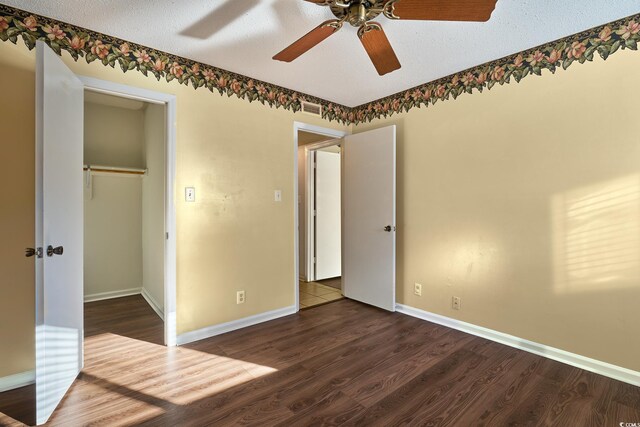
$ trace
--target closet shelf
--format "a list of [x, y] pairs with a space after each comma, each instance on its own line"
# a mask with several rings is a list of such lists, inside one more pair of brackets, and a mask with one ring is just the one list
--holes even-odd
[[122, 167], [118, 167], [98, 165], [83, 165], [83, 171], [87, 171], [93, 174], [97, 173], [102, 174], [109, 174], [132, 175], [146, 175], [148, 169], [136, 168]]

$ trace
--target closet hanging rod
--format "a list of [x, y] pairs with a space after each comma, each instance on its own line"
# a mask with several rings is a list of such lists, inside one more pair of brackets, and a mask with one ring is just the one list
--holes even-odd
[[130, 175], [144, 175], [147, 173], [147, 169], [135, 168], [116, 167], [95, 165], [83, 165], [83, 171], [103, 173], [123, 174]]

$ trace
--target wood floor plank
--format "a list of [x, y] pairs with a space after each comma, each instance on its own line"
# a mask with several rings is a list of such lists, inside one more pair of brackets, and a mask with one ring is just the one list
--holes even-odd
[[467, 416], [473, 416], [472, 414], [477, 414], [478, 425], [487, 426], [500, 425], [500, 420], [507, 416], [519, 403], [521, 399], [525, 399], [523, 391], [528, 383], [536, 378], [536, 371], [539, 369], [542, 359], [529, 353], [524, 353], [521, 359], [516, 362], [508, 375], [501, 379], [491, 391], [478, 399], [467, 411]]
[[[52, 426], [196, 426], [259, 425], [263, 426], [354, 425], [436, 425], [440, 426], [569, 425], [603, 426], [640, 421], [640, 388], [431, 323], [346, 300], [308, 309], [301, 313], [176, 348], [163, 347], [163, 324], [140, 295], [85, 304], [85, 367], [48, 424]], [[0, 414], [0, 425], [22, 425], [20, 421], [33, 424], [34, 401], [24, 390], [0, 393], [0, 409], [11, 413]]]
[[549, 379], [539, 375], [533, 375], [528, 383], [522, 389], [517, 404], [510, 412], [506, 413], [504, 418], [497, 418], [492, 425], [500, 426], [509, 425], [541, 425], [551, 409], [553, 402], [557, 399], [558, 389], [557, 384]]
[[629, 405], [618, 402], [627, 392], [621, 390], [628, 390], [627, 385], [620, 382], [609, 379], [605, 379], [604, 389], [598, 398], [591, 402], [592, 408], [591, 415], [587, 425], [595, 426], [618, 425], [622, 422], [637, 423], [640, 418], [640, 404], [634, 405], [633, 401], [625, 402], [631, 404]]
[[640, 408], [640, 387], [633, 386], [633, 385], [620, 382], [616, 382], [615, 387], [617, 391], [613, 397], [614, 401], [620, 404], [628, 406], [632, 408]]
[[[291, 367], [251, 381], [213, 394], [202, 394], [199, 399], [193, 400], [170, 413], [159, 417], [147, 425], [153, 425], [157, 422], [170, 422], [174, 423], [179, 420], [188, 418], [203, 425], [209, 425], [214, 422], [219, 424], [232, 423], [250, 413], [259, 413], [265, 408], [265, 413], [274, 406], [273, 402], [279, 399], [276, 392], [280, 392], [288, 390], [303, 382], [314, 380], [313, 374], [299, 365]], [[281, 410], [278, 414], [271, 413], [272, 417], [288, 418], [292, 414], [285, 405], [276, 405]]]
[[[375, 309], [365, 306], [355, 306], [351, 303], [346, 304], [342, 301], [338, 301], [331, 306], [324, 309], [322, 315], [314, 310], [306, 310], [294, 315], [281, 318], [273, 321], [273, 324], [261, 324], [215, 337], [216, 344], [229, 353], [236, 353], [248, 350], [253, 347], [299, 335], [323, 324], [337, 322], [333, 325], [342, 325], [349, 322], [349, 320], [363, 313], [376, 313]], [[195, 343], [191, 345], [197, 346], [199, 344]]]
[[[274, 406], [275, 402], [291, 410], [294, 415], [288, 422], [296, 422], [304, 418], [298, 414], [307, 413], [312, 408], [323, 408], [327, 402], [332, 402], [337, 392], [336, 388], [341, 384], [349, 380], [345, 375], [358, 373], [358, 365], [354, 362], [360, 362], [361, 369], [367, 369], [382, 353], [356, 351], [357, 360], [350, 360], [350, 364], [344, 359], [333, 360], [327, 372], [321, 372], [316, 375], [311, 374], [302, 382], [291, 382], [286, 385], [281, 385], [275, 393], [271, 393], [267, 398], [252, 403], [253, 411], [260, 413]], [[356, 339], [365, 347], [359, 347], [366, 349], [367, 342], [361, 340], [369, 340], [370, 344], [381, 339], [392, 339], [395, 335], [398, 325], [390, 324], [374, 336], [368, 335]], [[353, 409], [331, 412], [336, 409], [327, 410], [325, 422], [330, 419], [341, 419], [353, 415], [353, 411], [361, 407], [356, 403], [351, 401]], [[207, 420], [222, 424], [236, 420], [226, 417]], [[399, 317], [395, 319], [399, 324], [408, 323], [417, 324], [410, 319]], [[344, 350], [336, 349], [330, 350], [326, 353], [339, 352]], [[339, 401], [350, 401], [347, 396], [343, 396]], [[358, 345], [349, 344], [345, 346], [358, 348]]]
[[[503, 346], [491, 346], [494, 351], [491, 355], [478, 369], [478, 374], [458, 386], [458, 390], [441, 408], [433, 405], [429, 412], [421, 411], [419, 415], [422, 419], [426, 418], [438, 420], [439, 426], [479, 425], [479, 411], [475, 410], [474, 404], [501, 387], [500, 383], [525, 356], [522, 352]], [[475, 414], [475, 419], [460, 420], [467, 414]]]
[[[307, 410], [345, 386], [353, 382], [358, 377], [384, 361], [386, 354], [391, 348], [379, 346], [380, 340], [393, 341], [394, 333], [400, 325], [395, 324], [383, 329], [373, 336], [361, 337], [355, 341], [306, 360], [300, 364], [308, 368], [313, 367], [316, 380], [312, 382], [306, 382], [298, 385], [295, 389], [289, 390], [282, 397], [282, 403], [286, 405], [296, 414]], [[406, 348], [406, 343], [401, 342], [396, 344], [400, 348]], [[320, 366], [316, 361], [323, 361]], [[405, 323], [402, 319], [398, 323]], [[327, 360], [327, 355], [332, 356]]]
[[455, 416], [453, 425], [483, 426], [488, 425], [500, 425], [493, 421], [512, 410], [518, 403], [520, 392], [536, 373], [542, 360], [540, 357], [524, 352], [513, 350], [518, 352], [519, 357], [513, 364], [503, 377], [498, 380], [491, 389], [477, 397], [474, 401], [467, 404], [465, 410]]
[[296, 414], [280, 423], [276, 425], [282, 427], [297, 426], [339, 426], [343, 425], [355, 416], [364, 411], [364, 407], [338, 390], [335, 390], [318, 402], [302, 411], [298, 411]]
[[572, 369], [571, 375], [562, 383], [555, 399], [545, 417], [544, 424], [551, 425], [567, 425], [572, 423], [583, 426], [593, 425], [591, 421], [593, 418], [591, 402], [603, 393], [605, 390], [607, 380], [604, 377], [581, 370], [576, 370]]
[[355, 378], [372, 369], [378, 370], [383, 364], [393, 364], [393, 360], [398, 357], [406, 358], [422, 350], [426, 347], [443, 347], [442, 341], [452, 339], [448, 334], [452, 331], [445, 328], [434, 327], [434, 325], [417, 323], [415, 319], [398, 317], [386, 327], [373, 334], [364, 335], [346, 344], [317, 354], [299, 363], [321, 376], [334, 376], [346, 368], [363, 365], [364, 370], [360, 372], [355, 369], [348, 371], [349, 377], [356, 382]]
[[321, 352], [326, 351], [352, 341], [364, 335], [374, 333], [383, 328], [386, 324], [377, 317], [371, 318], [365, 311], [350, 319], [345, 323], [337, 322], [324, 323], [314, 328], [309, 329], [306, 333], [296, 335], [238, 352], [230, 352], [228, 356], [256, 363], [263, 364], [281, 369], [303, 361]]
[[359, 426], [380, 425], [397, 425], [408, 424], [415, 420], [417, 409], [434, 401], [453, 388], [456, 382], [468, 376], [485, 358], [465, 349], [459, 349], [434, 365], [408, 383], [391, 393], [348, 423]]
[[[508, 370], [519, 352], [505, 346], [497, 345], [486, 340], [474, 337], [472, 342], [468, 342], [465, 351], [476, 350], [471, 352], [482, 361], [478, 364], [471, 364], [469, 369], [456, 376], [451, 376], [444, 387], [439, 381], [427, 381], [419, 394], [426, 399], [415, 403], [405, 402], [405, 407], [402, 413], [398, 413], [391, 419], [375, 420], [382, 423], [417, 425], [465, 425], [456, 421], [456, 416], [464, 412], [469, 405], [479, 396], [488, 391]], [[405, 388], [410, 390], [411, 384], [422, 380], [430, 375], [430, 368], [407, 384]], [[387, 397], [375, 406], [388, 405]], [[372, 420], [365, 420], [364, 425], [373, 422]], [[353, 422], [357, 424], [363, 422], [359, 420]], [[400, 400], [407, 400], [404, 396]]]
[[463, 336], [455, 331], [451, 332], [440, 337], [429, 345], [425, 345], [412, 351], [408, 349], [385, 360], [380, 364], [372, 366], [343, 388], [344, 392], [363, 405], [369, 407], [410, 381], [425, 370], [441, 361], [457, 350], [462, 348], [475, 337]]
[[613, 402], [610, 408], [610, 412], [604, 417], [608, 420], [610, 420], [610, 425], [617, 426], [621, 423], [634, 425], [635, 423], [636, 426], [640, 424], [640, 410], [636, 407], [632, 407], [615, 402]]

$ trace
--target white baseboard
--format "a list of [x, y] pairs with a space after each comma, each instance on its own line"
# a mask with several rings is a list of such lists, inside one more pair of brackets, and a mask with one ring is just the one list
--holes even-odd
[[0, 392], [3, 392], [26, 386], [33, 384], [35, 381], [35, 370], [28, 371], [3, 377], [0, 377]]
[[164, 321], [164, 313], [160, 306], [157, 302], [146, 289], [147, 288], [142, 287], [141, 292], [141, 294], [150, 306], [163, 321]]
[[259, 314], [220, 324], [181, 334], [177, 336], [177, 344], [181, 345], [208, 338], [225, 333], [272, 320], [296, 313], [295, 305]]
[[525, 351], [614, 379], [640, 387], [640, 372], [621, 367], [552, 347], [530, 341], [500, 332], [454, 319], [401, 304], [396, 304], [396, 310], [400, 313], [445, 326]]
[[91, 302], [109, 299], [122, 297], [134, 295], [141, 294], [142, 288], [138, 287], [139, 288], [134, 288], [115, 291], [105, 292], [87, 295], [84, 296], [84, 302]]

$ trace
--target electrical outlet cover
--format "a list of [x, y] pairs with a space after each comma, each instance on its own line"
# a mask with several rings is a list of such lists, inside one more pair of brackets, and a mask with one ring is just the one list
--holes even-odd
[[418, 296], [421, 296], [422, 292], [422, 285], [419, 283], [414, 283], [414, 294]]
[[237, 304], [243, 304], [245, 301], [246, 300], [245, 295], [245, 291], [237, 291]]

